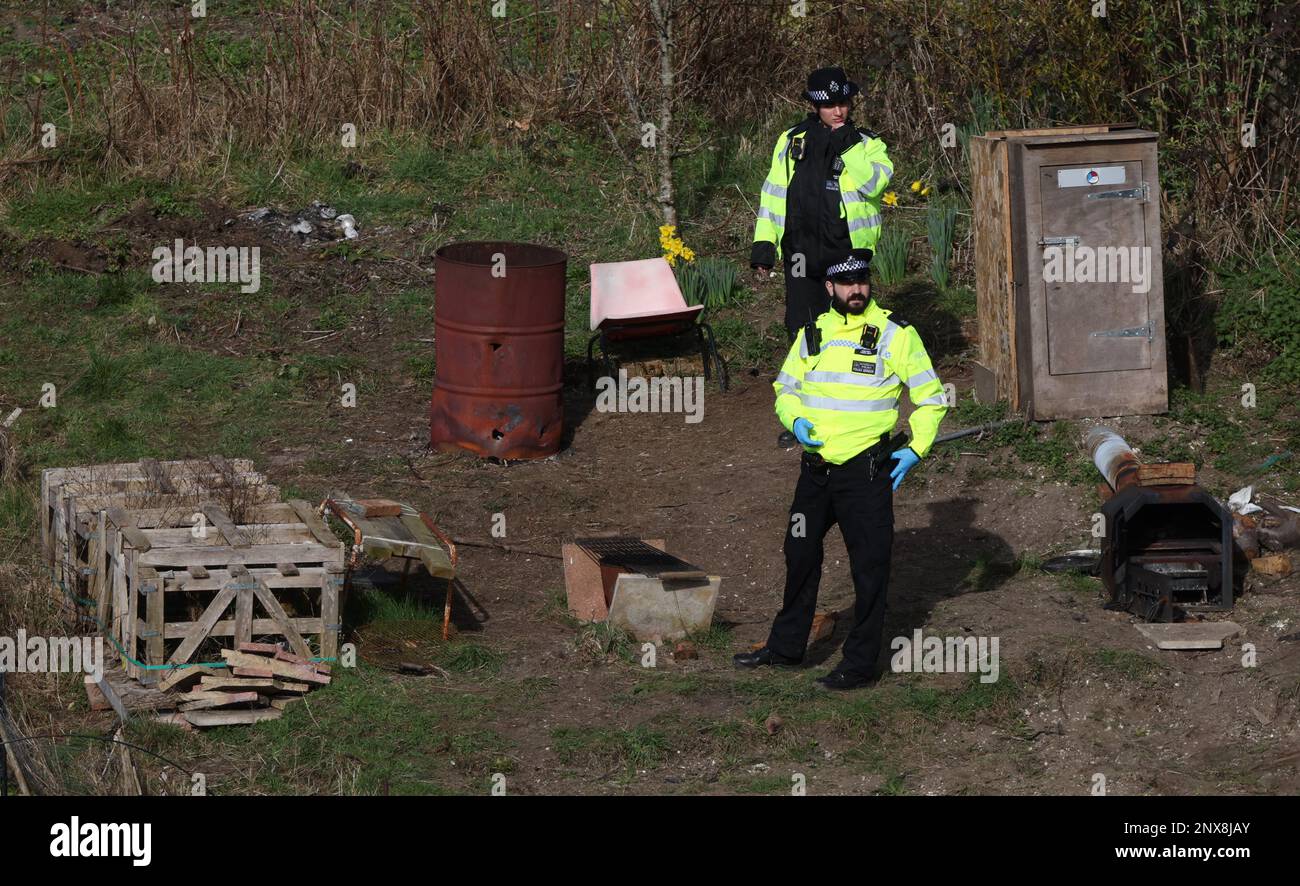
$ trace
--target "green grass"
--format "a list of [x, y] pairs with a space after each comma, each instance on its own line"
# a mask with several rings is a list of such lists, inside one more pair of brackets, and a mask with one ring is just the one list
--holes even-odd
[[231, 793], [253, 788], [266, 793], [324, 792], [351, 794], [432, 794], [487, 791], [481, 784], [507, 760], [512, 744], [487, 724], [490, 700], [481, 693], [451, 691], [427, 681], [392, 678], [364, 666], [358, 671], [340, 670], [331, 686], [288, 708], [282, 718], [253, 727], [214, 728], [200, 739], [209, 749], [268, 764], [209, 779], [210, 794]]
[[668, 734], [647, 724], [642, 724], [629, 729], [587, 726], [564, 726], [551, 730], [552, 750], [564, 765], [595, 766], [623, 771], [626, 777], [634, 776], [638, 770], [654, 770], [662, 765], [672, 745]]

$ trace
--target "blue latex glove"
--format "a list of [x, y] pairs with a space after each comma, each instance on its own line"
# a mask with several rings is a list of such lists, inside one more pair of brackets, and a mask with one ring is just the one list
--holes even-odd
[[909, 470], [919, 462], [921, 458], [909, 447], [894, 452], [890, 458], [897, 460], [897, 464], [892, 470], [890, 475], [893, 480], [893, 491], [898, 489]]
[[804, 418], [797, 418], [793, 424], [792, 431], [800, 443], [806, 446], [813, 447], [819, 447], [824, 445], [824, 441], [820, 441], [813, 439], [815, 429], [811, 422]]

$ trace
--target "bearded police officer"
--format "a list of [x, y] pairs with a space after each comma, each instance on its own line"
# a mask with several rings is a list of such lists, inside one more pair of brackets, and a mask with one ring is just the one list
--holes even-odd
[[[884, 142], [871, 130], [857, 128], [851, 119], [854, 96], [860, 91], [858, 85], [850, 81], [841, 67], [817, 69], [809, 76], [805, 95], [814, 107], [803, 121], [780, 134], [773, 151], [770, 170], [761, 190], [750, 261], [757, 277], [762, 279], [782, 259], [785, 283], [785, 324], [791, 341], [803, 325], [827, 310], [829, 304], [822, 278], [828, 264], [853, 248], [874, 249], [881, 231], [880, 201], [894, 172]], [[780, 438], [781, 446], [795, 446], [795, 439], [786, 432]]]
[[[947, 408], [943, 387], [915, 329], [872, 300], [869, 276], [871, 250], [855, 249], [827, 269], [824, 285], [832, 307], [799, 332], [775, 384], [777, 416], [805, 448], [784, 544], [787, 571], [783, 607], [774, 620], [765, 648], [734, 656], [736, 666], [793, 665], [802, 661], [814, 615], [823, 561], [823, 539], [833, 524], [839, 523], [848, 551], [856, 601], [851, 628], [844, 643], [842, 663], [817, 683], [832, 689], [852, 689], [871, 681], [880, 652], [893, 536], [892, 496], [910, 469], [928, 453]], [[898, 400], [905, 385], [915, 408], [910, 417], [911, 444], [903, 447], [904, 435], [890, 436], [898, 417]]]

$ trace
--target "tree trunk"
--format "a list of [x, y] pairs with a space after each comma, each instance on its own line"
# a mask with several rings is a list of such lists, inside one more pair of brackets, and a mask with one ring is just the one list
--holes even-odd
[[657, 30], [660, 53], [660, 120], [655, 136], [655, 141], [659, 170], [659, 201], [664, 225], [677, 225], [677, 218], [672, 163], [672, 122], [674, 95], [673, 34], [674, 0], [649, 0]]

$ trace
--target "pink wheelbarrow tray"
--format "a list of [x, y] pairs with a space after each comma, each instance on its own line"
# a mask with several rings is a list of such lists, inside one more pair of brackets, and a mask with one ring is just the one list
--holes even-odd
[[607, 375], [614, 376], [614, 364], [610, 354], [610, 343], [651, 338], [694, 335], [699, 345], [706, 381], [716, 371], [720, 388], [725, 392], [728, 386], [727, 369], [718, 352], [715, 337], [710, 325], [702, 320], [703, 306], [686, 304], [671, 267], [663, 257], [625, 262], [594, 263], [590, 266], [591, 280], [590, 328], [594, 333], [588, 341], [587, 354], [588, 382], [594, 386], [595, 378], [594, 347], [599, 342], [603, 367]]

